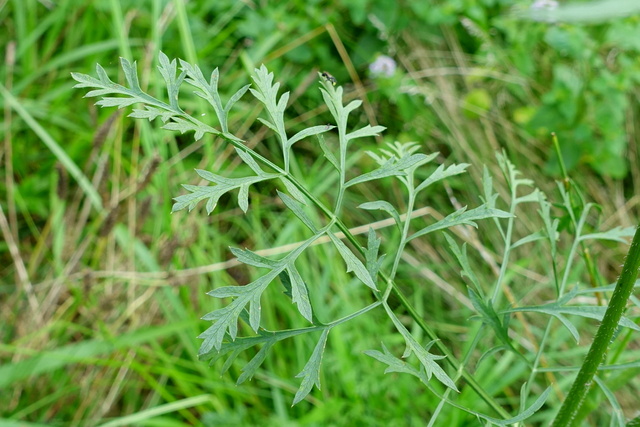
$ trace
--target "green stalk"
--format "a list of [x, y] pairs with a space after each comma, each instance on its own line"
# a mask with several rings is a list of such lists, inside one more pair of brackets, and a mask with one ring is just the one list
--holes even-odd
[[[459, 372], [468, 384], [485, 403], [500, 415], [506, 419], [512, 416], [490, 395], [489, 395], [470, 373], [464, 368], [454, 355], [442, 342], [434, 330], [430, 328], [424, 320], [411, 304], [407, 298], [401, 290], [389, 276], [381, 271], [379, 273], [383, 282], [391, 284], [392, 290], [396, 296], [400, 306], [402, 306], [416, 323], [431, 340], [435, 341], [434, 345], [446, 358], [443, 360], [448, 363], [453, 369]], [[325, 214], [334, 221], [339, 230], [343, 232], [347, 240], [364, 256], [364, 250], [355, 237], [344, 223], [328, 208], [319, 200], [303, 185], [296, 180], [293, 176], [287, 175], [291, 182]], [[380, 293], [375, 296], [380, 298]]]
[[636, 231], [624, 264], [623, 269], [602, 322], [597, 332], [591, 347], [566, 399], [560, 409], [552, 425], [559, 427], [569, 426], [573, 425], [579, 410], [592, 384], [593, 378], [598, 368], [605, 359], [607, 349], [616, 330], [626, 307], [627, 302], [633, 290], [640, 266], [640, 225]]
[[395, 279], [398, 267], [405, 247], [407, 243], [407, 237], [409, 233], [410, 224], [412, 217], [413, 210], [415, 202], [415, 198], [414, 177], [412, 172], [406, 178], [407, 187], [409, 192], [408, 198], [409, 197], [405, 222], [404, 222], [399, 246], [396, 254], [391, 272], [389, 276], [392, 281]]

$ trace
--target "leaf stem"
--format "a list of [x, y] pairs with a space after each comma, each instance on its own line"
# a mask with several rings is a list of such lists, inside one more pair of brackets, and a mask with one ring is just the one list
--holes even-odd
[[595, 374], [606, 356], [606, 352], [624, 311], [628, 300], [633, 290], [640, 266], [640, 226], [638, 226], [630, 247], [620, 276], [606, 312], [583, 364], [565, 400], [551, 426], [572, 426], [591, 386]]
[[394, 261], [391, 273], [389, 275], [392, 282], [396, 275], [398, 266], [402, 256], [402, 254], [407, 243], [407, 238], [415, 201], [414, 175], [411, 173], [406, 176], [406, 184], [409, 192], [406, 217], [404, 223], [400, 242]]
[[[398, 299], [399, 304], [407, 311], [410, 316], [425, 333], [430, 339], [435, 341], [434, 346], [447, 358], [443, 359], [456, 371], [460, 371], [462, 376], [469, 385], [478, 395], [486, 403], [501, 416], [506, 419], [510, 418], [510, 414], [488, 394], [476, 380], [471, 373], [464, 369], [454, 355], [442, 342], [434, 330], [431, 329], [420, 315], [410, 303], [404, 294], [390, 277], [383, 272], [379, 272], [383, 281], [390, 284], [394, 293]], [[331, 219], [335, 221], [335, 225], [342, 231], [347, 239], [360, 253], [364, 255], [364, 249], [342, 221], [328, 208], [293, 177], [289, 176], [292, 183], [324, 213]], [[377, 295], [378, 298], [382, 297], [378, 292]]]

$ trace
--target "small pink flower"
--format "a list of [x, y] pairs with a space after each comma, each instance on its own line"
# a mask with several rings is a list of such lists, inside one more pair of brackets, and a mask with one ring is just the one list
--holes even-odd
[[558, 1], [554, 0], [536, 0], [530, 7], [531, 9], [536, 10], [552, 10], [557, 9], [559, 5]]
[[379, 76], [392, 77], [396, 71], [397, 65], [395, 61], [391, 57], [384, 55], [379, 55], [374, 62], [369, 65], [369, 69], [371, 73], [375, 76]]

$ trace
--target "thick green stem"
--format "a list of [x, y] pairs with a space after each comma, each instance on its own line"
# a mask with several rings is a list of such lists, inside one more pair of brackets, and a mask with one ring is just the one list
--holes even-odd
[[606, 352], [626, 307], [627, 302], [634, 288], [640, 266], [640, 225], [636, 231], [620, 276], [606, 312], [602, 322], [597, 332], [591, 347], [569, 393], [555, 419], [552, 426], [572, 426], [580, 408], [592, 384], [593, 378], [598, 368], [606, 357]]

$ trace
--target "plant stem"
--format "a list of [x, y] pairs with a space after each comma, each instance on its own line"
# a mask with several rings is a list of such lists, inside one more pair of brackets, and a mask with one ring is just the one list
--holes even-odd
[[401, 260], [402, 254], [407, 243], [407, 238], [408, 234], [415, 201], [414, 176], [410, 174], [406, 177], [407, 181], [407, 186], [409, 193], [409, 197], [405, 222], [404, 222], [399, 246], [396, 254], [391, 272], [389, 276], [392, 281], [395, 279], [400, 260]]
[[[384, 283], [390, 283], [393, 291], [397, 297], [400, 305], [408, 312], [410, 316], [425, 333], [430, 339], [435, 341], [434, 346], [447, 358], [443, 359], [455, 370], [461, 372], [462, 376], [469, 385], [477, 394], [484, 401], [501, 416], [506, 419], [510, 418], [510, 414], [488, 394], [476, 380], [471, 373], [468, 372], [455, 357], [453, 353], [444, 345], [438, 336], [426, 323], [420, 315], [409, 302], [407, 298], [391, 278], [381, 271], [379, 273]], [[292, 176], [287, 175], [291, 182], [325, 214], [327, 215], [344, 234], [347, 240], [364, 256], [364, 249], [342, 221], [304, 186], [300, 183]], [[376, 297], [380, 298], [381, 294], [376, 294]]]
[[554, 421], [552, 426], [568, 426], [572, 425], [585, 398], [592, 384], [593, 378], [598, 368], [606, 356], [606, 351], [617, 328], [629, 298], [633, 290], [640, 266], [640, 225], [636, 231], [624, 264], [623, 269], [602, 322], [597, 332], [591, 347], [566, 399], [560, 409]]
[[[456, 371], [460, 372], [469, 385], [478, 395], [484, 401], [503, 418], [510, 418], [510, 414], [490, 396], [441, 341], [435, 332], [426, 323], [391, 278], [380, 271], [380, 276], [385, 283], [390, 283], [401, 305], [409, 314], [430, 339], [435, 341], [435, 345], [446, 358], [446, 360]], [[288, 178], [292, 184], [296, 187], [333, 222], [360, 253], [364, 256], [364, 249], [342, 221], [337, 216], [341, 206], [344, 193], [344, 185], [345, 177], [341, 174], [341, 192], [339, 196], [335, 212], [330, 210], [293, 176], [267, 159], [245, 146], [242, 140], [228, 133], [217, 134], [226, 140], [234, 146], [246, 152], [261, 162], [267, 165]], [[341, 160], [342, 165], [346, 164], [346, 158]], [[380, 298], [379, 294], [375, 296]]]

